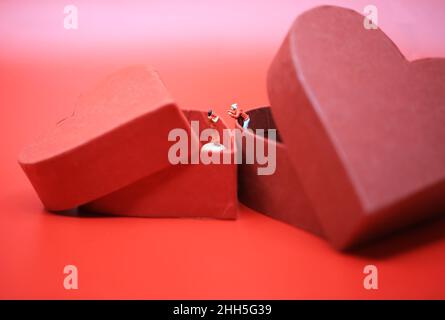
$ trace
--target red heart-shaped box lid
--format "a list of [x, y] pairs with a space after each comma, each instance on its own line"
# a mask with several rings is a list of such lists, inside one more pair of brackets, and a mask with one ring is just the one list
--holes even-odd
[[191, 129], [188, 121], [171, 97], [156, 71], [148, 66], [132, 66], [110, 75], [89, 92], [81, 97], [72, 115], [58, 123], [56, 127], [33, 144], [25, 148], [19, 157], [19, 162], [33, 185], [46, 208], [50, 210], [64, 210], [71, 209], [111, 193], [139, 180], [170, 165], [167, 155], [171, 144], [168, 140], [168, 132], [174, 128]]
[[297, 18], [269, 69], [268, 78], [268, 91], [274, 117], [294, 167], [321, 223], [325, 235], [337, 248], [345, 248], [420, 220], [445, 211], [445, 59], [426, 59], [408, 62], [393, 42], [379, 29], [367, 30], [364, 26], [364, 17], [357, 12], [339, 7], [323, 6], [308, 11]]

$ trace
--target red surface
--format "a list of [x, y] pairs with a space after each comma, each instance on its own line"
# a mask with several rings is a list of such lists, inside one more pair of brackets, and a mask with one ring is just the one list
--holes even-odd
[[272, 113], [296, 172], [327, 237], [336, 248], [348, 248], [440, 213], [445, 213], [445, 107], [445, 59], [424, 59], [410, 62], [405, 59], [393, 42], [382, 30], [366, 30], [363, 26], [363, 16], [354, 11], [334, 6], [322, 6], [306, 12], [297, 18], [271, 66], [268, 73], [268, 88]]
[[[69, 114], [78, 95], [108, 73], [130, 64], [149, 63], [159, 70], [167, 86], [181, 107], [207, 109], [211, 107], [223, 116], [231, 103], [236, 102], [246, 110], [268, 103], [265, 81], [268, 67], [293, 20], [300, 11], [322, 1], [284, 1], [278, 7], [275, 1], [257, 3], [253, 8], [251, 2], [191, 3], [157, 3], [127, 2], [125, 7], [111, 1], [108, 5], [79, 1], [79, 31], [69, 32], [63, 29], [63, 9], [58, 3], [5, 1], [0, 3], [0, 100], [2, 114], [0, 121], [0, 173], [3, 185], [0, 192], [0, 298], [366, 298], [445, 298], [445, 276], [443, 272], [445, 257], [444, 220], [427, 224], [351, 254], [338, 253], [324, 241], [307, 233], [242, 207], [238, 221], [89, 217], [77, 217], [47, 213], [17, 163], [18, 152], [46, 128]], [[374, 1], [381, 8], [380, 25], [410, 59], [431, 56], [445, 56], [442, 1]], [[368, 291], [363, 288], [363, 267], [374, 263], [379, 269], [379, 291]], [[63, 288], [63, 266], [75, 264], [79, 270], [79, 290], [68, 291]], [[368, 1], [354, 1], [353, 7], [360, 11]], [[349, 1], [328, 1], [337, 4], [351, 5]]]

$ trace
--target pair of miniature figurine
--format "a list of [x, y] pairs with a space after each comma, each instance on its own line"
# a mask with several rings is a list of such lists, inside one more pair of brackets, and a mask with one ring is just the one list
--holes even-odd
[[[235, 103], [231, 105], [231, 109], [229, 110], [228, 111], [229, 116], [235, 119], [236, 120], [242, 119], [243, 121], [243, 129], [247, 129], [250, 121], [250, 116], [241, 109], [238, 109], [238, 107], [237, 103]], [[208, 118], [212, 127], [213, 127], [213, 123], [217, 123], [219, 119], [219, 116], [215, 114], [212, 110], [208, 110]]]
[[[228, 111], [229, 116], [236, 120], [243, 119], [243, 130], [247, 130], [250, 120], [250, 116], [241, 109], [237, 109], [239, 108], [235, 102]], [[213, 150], [214, 151], [219, 151], [224, 150], [224, 146], [220, 144], [219, 138], [219, 134], [218, 137], [212, 137], [211, 142], [203, 146], [203, 149], [209, 151]], [[215, 129], [215, 125], [219, 120], [219, 116], [210, 109], [208, 112], [208, 119], [210, 124], [210, 128]]]

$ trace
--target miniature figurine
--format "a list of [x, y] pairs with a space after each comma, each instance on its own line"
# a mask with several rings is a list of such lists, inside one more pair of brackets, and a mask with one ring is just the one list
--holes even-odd
[[211, 138], [211, 142], [210, 142], [206, 144], [202, 147], [202, 151], [212, 151], [216, 152], [224, 150], [226, 148], [220, 142], [220, 137], [219, 133], [216, 128], [215, 124], [219, 121], [219, 116], [210, 109], [208, 112], [209, 127], [214, 130], [214, 133]]
[[214, 123], [217, 123], [219, 120], [219, 116], [214, 113], [213, 110], [210, 109], [208, 112], [208, 118], [210, 122], [210, 125], [213, 129], [214, 127]]
[[241, 109], [238, 109], [237, 103], [235, 103], [231, 105], [231, 109], [229, 110], [228, 111], [229, 116], [237, 120], [240, 118], [243, 120], [243, 129], [247, 130], [250, 120], [250, 116]]

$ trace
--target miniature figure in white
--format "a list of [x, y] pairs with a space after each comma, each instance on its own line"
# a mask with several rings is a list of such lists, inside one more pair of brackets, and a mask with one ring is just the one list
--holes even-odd
[[248, 114], [243, 111], [242, 109], [238, 109], [237, 103], [235, 103], [231, 105], [231, 109], [229, 110], [228, 111], [229, 116], [237, 120], [241, 118], [243, 122], [242, 127], [243, 125], [243, 129], [247, 129], [250, 122], [250, 118]]

